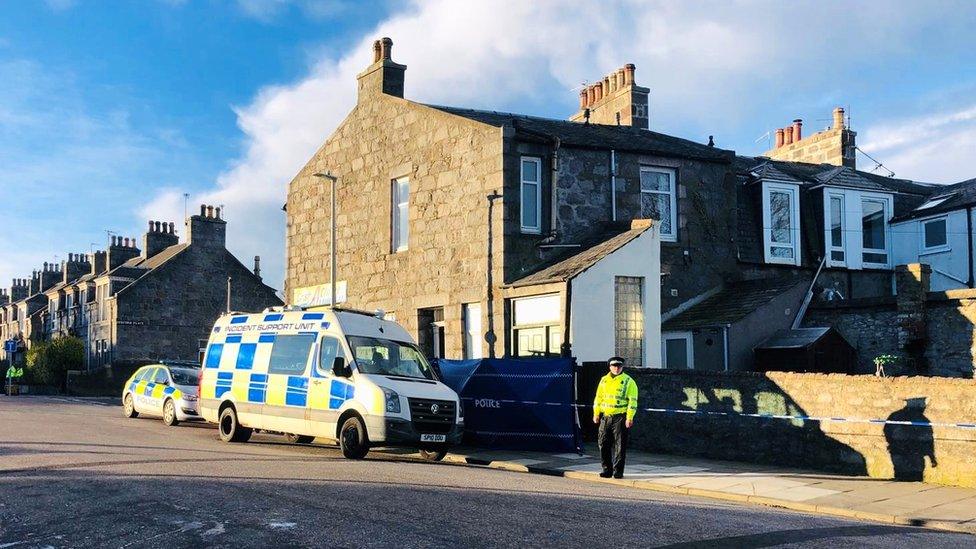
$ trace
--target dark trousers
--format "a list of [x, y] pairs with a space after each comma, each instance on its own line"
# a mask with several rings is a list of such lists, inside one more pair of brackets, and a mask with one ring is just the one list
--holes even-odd
[[623, 475], [625, 465], [628, 430], [625, 425], [626, 419], [626, 414], [618, 414], [609, 416], [605, 415], [601, 417], [598, 436], [603, 472], [618, 475]]

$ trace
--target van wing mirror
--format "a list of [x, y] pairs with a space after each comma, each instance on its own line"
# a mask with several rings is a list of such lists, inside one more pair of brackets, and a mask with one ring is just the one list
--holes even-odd
[[344, 357], [338, 356], [334, 358], [332, 370], [333, 374], [338, 377], [342, 377], [347, 378], [351, 377], [352, 372], [350, 367], [345, 361]]

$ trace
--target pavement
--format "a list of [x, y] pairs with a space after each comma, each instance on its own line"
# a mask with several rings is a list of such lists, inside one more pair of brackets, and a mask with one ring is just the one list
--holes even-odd
[[409, 451], [376, 451], [359, 461], [345, 460], [334, 446], [289, 444], [280, 436], [260, 433], [244, 444], [222, 443], [213, 425], [185, 423], [171, 429], [155, 418], [123, 419], [117, 400], [40, 397], [0, 397], [0, 548], [59, 547], [420, 547], [443, 546], [484, 547], [776, 547], [973, 547], [974, 538], [966, 534], [835, 517], [691, 495], [640, 489], [636, 486], [582, 481], [588, 458], [549, 456], [533, 466], [563, 460], [576, 470], [537, 476], [503, 469], [526, 457], [506, 456], [509, 461], [491, 460], [489, 467], [468, 465], [476, 454], [455, 453], [447, 463], [428, 463]]
[[533, 452], [490, 451], [473, 448], [457, 448], [446, 460], [507, 470], [552, 475], [668, 493], [695, 496], [775, 507], [830, 516], [854, 518], [882, 523], [917, 526], [976, 534], [976, 489], [832, 474], [814, 471], [632, 451], [628, 451], [624, 479], [605, 479], [597, 476], [602, 469], [598, 452], [595, 448], [583, 454], [572, 453], [552, 454]]

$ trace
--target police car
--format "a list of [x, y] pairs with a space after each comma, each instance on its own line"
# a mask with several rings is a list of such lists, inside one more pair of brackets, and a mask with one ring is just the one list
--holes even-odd
[[198, 387], [200, 371], [199, 365], [193, 363], [167, 362], [145, 366], [136, 371], [125, 384], [122, 395], [124, 417], [134, 418], [142, 414], [161, 417], [167, 426], [176, 426], [182, 421], [201, 419], [198, 410]]
[[201, 376], [200, 413], [209, 422], [217, 424], [221, 438], [228, 442], [245, 442], [255, 430], [283, 433], [293, 442], [308, 443], [317, 437], [338, 442], [345, 457], [359, 460], [374, 446], [405, 446], [418, 448], [425, 459], [442, 460], [449, 446], [460, 442], [463, 429], [463, 413], [457, 393], [438, 380], [432, 368], [404, 328], [379, 314], [336, 308], [317, 310], [275, 308], [259, 313], [229, 313], [216, 320], [208, 343]]

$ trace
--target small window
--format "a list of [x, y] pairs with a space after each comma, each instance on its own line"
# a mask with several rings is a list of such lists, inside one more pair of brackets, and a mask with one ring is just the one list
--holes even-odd
[[409, 180], [406, 176], [393, 180], [392, 188], [392, 252], [398, 252], [408, 250], [409, 232]]
[[520, 188], [521, 198], [521, 230], [525, 233], [541, 233], [541, 158], [523, 157], [521, 161], [521, 184]]
[[329, 336], [324, 336], [320, 343], [318, 367], [318, 372], [325, 375], [331, 374], [335, 358], [339, 353], [339, 343], [336, 338]]
[[922, 222], [923, 246], [923, 250], [928, 251], [945, 248], [947, 245], [947, 218], [943, 217]]
[[831, 194], [829, 197], [829, 216], [828, 221], [829, 235], [830, 257], [831, 264], [837, 266], [844, 266], [846, 257], [845, 246], [845, 237], [844, 202], [845, 198], [843, 194]]
[[644, 367], [644, 316], [643, 295], [644, 277], [634, 277], [616, 276], [615, 281], [615, 354], [625, 359], [627, 366], [634, 367]]
[[677, 234], [676, 227], [677, 223], [675, 170], [652, 167], [642, 167], [640, 171], [641, 201], [641, 217], [659, 220], [661, 239], [667, 241], [676, 241]]
[[299, 334], [295, 335], [277, 335], [272, 347], [268, 372], [276, 374], [301, 375], [305, 372], [310, 351], [315, 340], [315, 334]]

